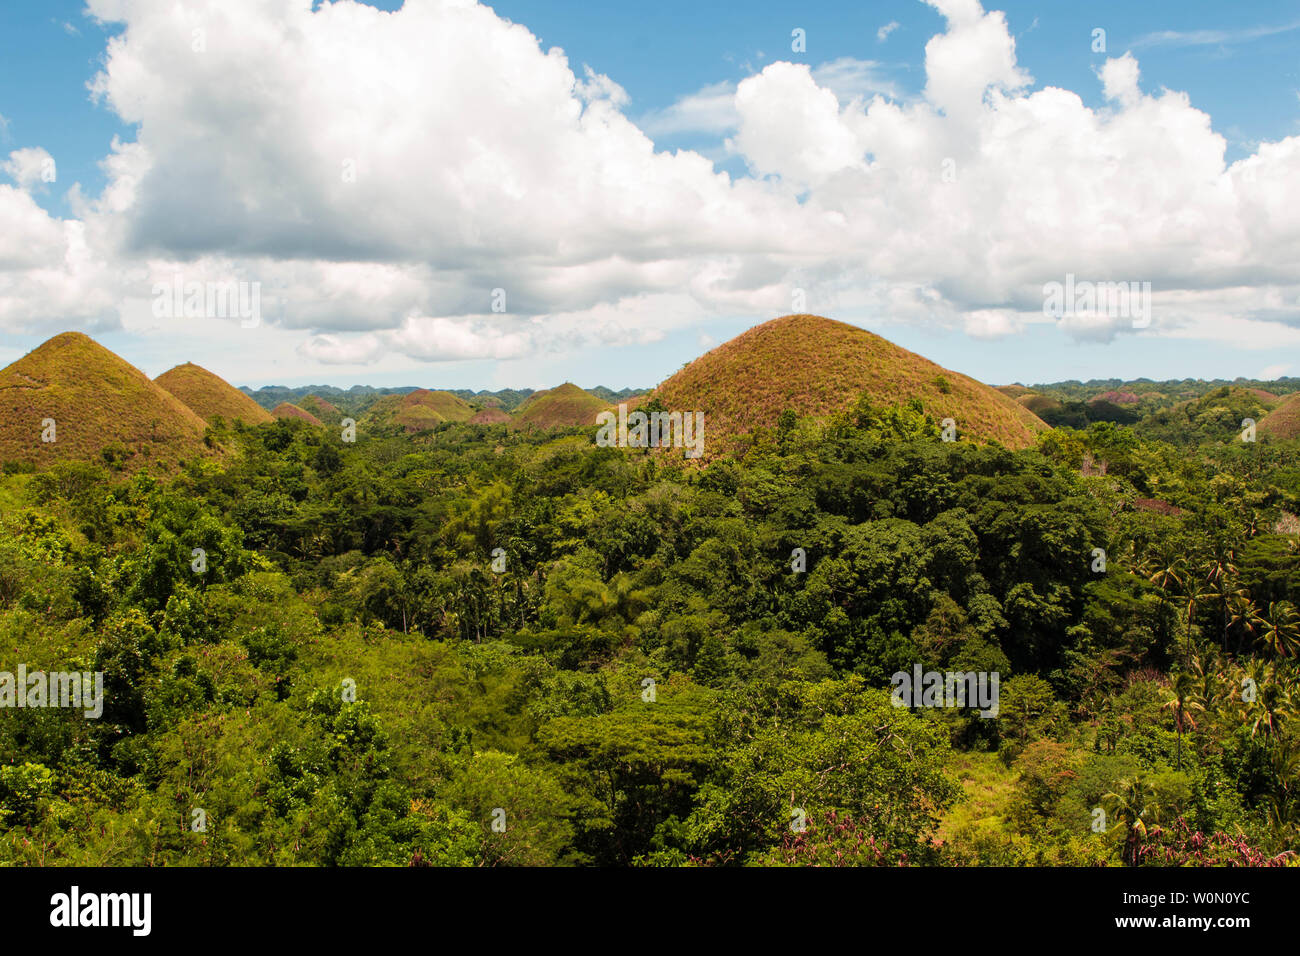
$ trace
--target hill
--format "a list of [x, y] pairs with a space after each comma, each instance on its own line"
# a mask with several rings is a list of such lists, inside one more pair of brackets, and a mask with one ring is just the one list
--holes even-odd
[[[209, 452], [203, 441], [206, 424], [196, 413], [138, 369], [82, 333], [69, 332], [55, 336], [0, 372], [0, 459], [46, 467], [59, 460], [110, 460], [134, 471], [157, 463], [166, 469], [185, 458]], [[54, 421], [53, 433], [47, 431], [46, 418]], [[54, 441], [42, 441], [43, 435], [53, 437]]]
[[286, 402], [276, 406], [272, 413], [276, 419], [297, 419], [305, 421], [313, 425], [320, 426], [324, 424], [316, 416], [305, 410]]
[[609, 403], [571, 383], [566, 383], [552, 389], [535, 393], [519, 406], [512, 420], [514, 427], [526, 429], [541, 429], [590, 425], [594, 426], [596, 417], [599, 413], [608, 409]]
[[[1207, 442], [1234, 442], [1238, 441], [1245, 419], [1255, 420], [1266, 435], [1270, 431], [1261, 427], [1269, 416], [1267, 408], [1274, 403], [1264, 403], [1253, 389], [1232, 385], [1225, 385], [1194, 399], [1179, 402], [1170, 407], [1159, 409], [1143, 419], [1134, 429], [1143, 437], [1177, 444], [1197, 444]], [[1274, 428], [1280, 427], [1286, 421], [1284, 416], [1274, 423]]]
[[312, 414], [320, 421], [335, 424], [340, 423], [344, 415], [338, 407], [322, 397], [313, 393], [305, 396], [295, 403], [298, 407]]
[[1300, 437], [1300, 392], [1294, 392], [1278, 405], [1258, 423], [1257, 432], [1261, 435], [1268, 435], [1278, 439], [1291, 439]]
[[1027, 392], [1017, 397], [1016, 402], [1040, 417], [1045, 413], [1052, 412], [1062, 407], [1062, 403], [1057, 399], [1048, 395], [1032, 392]]
[[1116, 405], [1137, 405], [1140, 401], [1140, 397], [1132, 392], [1111, 389], [1101, 393], [1089, 399], [1090, 403], [1106, 402]]
[[818, 316], [802, 314], [787, 316], [759, 325], [695, 360], [655, 389], [654, 396], [665, 410], [704, 411], [707, 424], [707, 454], [713, 455], [735, 446], [740, 437], [758, 427], [772, 427], [783, 410], [789, 407], [799, 415], [821, 417], [850, 408], [864, 392], [877, 405], [890, 405], [916, 397], [936, 420], [951, 417], [957, 421], [959, 438], [995, 439], [1014, 449], [1032, 445], [1036, 433], [1047, 428], [1042, 421], [1007, 395], [965, 376], [943, 368], [864, 329]]
[[424, 430], [447, 421], [469, 421], [474, 415], [476, 410], [461, 398], [447, 391], [433, 391], [425, 389], [418, 389], [401, 398], [392, 415], [393, 423], [401, 425], [409, 432]]
[[477, 413], [469, 420], [471, 424], [498, 424], [507, 423], [512, 419], [509, 414], [497, 407], [488, 407]]
[[156, 378], [154, 382], [179, 400], [201, 418], [208, 421], [218, 416], [227, 421], [239, 420], [252, 425], [274, 421], [273, 416], [244, 393], [216, 375], [193, 363], [185, 363], [169, 370]]
[[1025, 386], [1018, 383], [1014, 383], [1009, 385], [997, 386], [996, 390], [1014, 399], [1027, 394], [1032, 394], [1032, 390]]

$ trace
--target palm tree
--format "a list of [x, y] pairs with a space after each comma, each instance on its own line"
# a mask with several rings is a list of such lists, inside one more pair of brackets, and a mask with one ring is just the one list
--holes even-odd
[[1300, 650], [1300, 616], [1292, 602], [1282, 601], [1270, 602], [1267, 613], [1259, 618], [1259, 640], [1278, 657], [1292, 657]]
[[1190, 676], [1193, 684], [1191, 700], [1195, 701], [1203, 713], [1218, 713], [1225, 695], [1225, 688], [1220, 671], [1220, 663], [1217, 659], [1215, 648], [1209, 647], [1204, 655], [1195, 653], [1190, 659], [1187, 672]]
[[[1237, 631], [1239, 635], [1244, 634], [1248, 639], [1247, 644], [1252, 643], [1256, 635], [1256, 629], [1261, 620], [1258, 610], [1251, 599], [1248, 591], [1244, 589], [1238, 589], [1229, 596], [1228, 606], [1229, 618], [1229, 628]], [[1239, 636], [1238, 643], [1239, 650], [1242, 643]]]
[[1143, 562], [1141, 570], [1147, 580], [1158, 588], [1160, 593], [1160, 635], [1162, 646], [1168, 646], [1168, 635], [1166, 625], [1165, 609], [1170, 603], [1171, 594], [1175, 589], [1180, 590], [1184, 587], [1185, 562], [1182, 557], [1167, 552]]
[[1227, 641], [1229, 614], [1228, 609], [1229, 597], [1233, 592], [1233, 584], [1237, 571], [1234, 561], [1233, 549], [1224, 547], [1222, 543], [1216, 542], [1210, 555], [1202, 566], [1206, 588], [1206, 595], [1216, 597], [1222, 609], [1222, 634], [1224, 651], [1227, 651]]
[[1291, 688], [1291, 682], [1284, 677], [1280, 680], [1275, 664], [1252, 661], [1242, 672], [1243, 677], [1248, 677], [1253, 683], [1255, 690], [1254, 700], [1242, 703], [1241, 709], [1245, 720], [1249, 723], [1252, 737], [1263, 736], [1271, 747], [1283, 722], [1295, 716], [1296, 704]]
[[1196, 686], [1192, 675], [1186, 671], [1180, 671], [1174, 677], [1170, 688], [1173, 696], [1164, 704], [1164, 709], [1170, 709], [1174, 711], [1177, 736], [1177, 769], [1181, 770], [1181, 740], [1185, 723], [1194, 729], [1198, 726], [1188, 710], [1205, 710], [1195, 699]]
[[1185, 619], [1184, 644], [1184, 667], [1188, 666], [1191, 658], [1191, 642], [1193, 621], [1198, 603], [1205, 601], [1213, 597], [1215, 592], [1211, 589], [1193, 586], [1187, 593], [1187, 606]]
[[1124, 778], [1119, 781], [1115, 791], [1104, 795], [1102, 800], [1111, 802], [1112, 813], [1121, 822], [1116, 826], [1124, 826], [1126, 835], [1123, 856], [1126, 865], [1138, 866], [1142, 841], [1147, 837], [1149, 825], [1158, 822], [1159, 809], [1156, 803], [1154, 787], [1139, 775], [1132, 778]]

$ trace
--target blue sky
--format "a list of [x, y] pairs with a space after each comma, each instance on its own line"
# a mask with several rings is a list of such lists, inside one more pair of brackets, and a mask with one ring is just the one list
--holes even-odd
[[[0, 259], [0, 360], [13, 360], [62, 326], [83, 328], [151, 374], [192, 359], [241, 384], [313, 382], [497, 387], [574, 381], [615, 387], [653, 384], [711, 345], [785, 311], [754, 276], [766, 268], [799, 276], [819, 269], [788, 247], [754, 250], [739, 228], [693, 258], [679, 236], [638, 235], [609, 267], [591, 250], [555, 257], [545, 235], [479, 241], [471, 201], [451, 238], [447, 219], [419, 220], [396, 191], [376, 193], [364, 208], [372, 222], [403, 221], [357, 241], [358, 285], [374, 289], [373, 268], [411, 270], [391, 299], [346, 288], [337, 298], [371, 302], [369, 311], [344, 304], [309, 320], [311, 280], [280, 277], [285, 262], [318, 261], [315, 280], [345, 261], [327, 223], [356, 215], [317, 190], [285, 204], [249, 199], [235, 241], [219, 231], [197, 237], [203, 265], [163, 222], [194, 223], [198, 233], [221, 212], [202, 195], [210, 189], [285, 191], [273, 177], [233, 185], [191, 159], [218, 144], [265, 154], [277, 105], [304, 101], [311, 72], [273, 71], [255, 133], [238, 126], [246, 112], [217, 110], [223, 84], [178, 61], [149, 38], [168, 25], [133, 0], [98, 0], [95, 20], [82, 2], [51, 0], [0, 6], [0, 156], [37, 147], [57, 160], [57, 183], [12, 181], [58, 227], [85, 219], [97, 266], [76, 276], [77, 294], [41, 315], [45, 280]], [[841, 113], [827, 135], [853, 137], [864, 169], [931, 122], [917, 115], [904, 127], [858, 126], [873, 93], [903, 106], [926, 105], [928, 41], [949, 31], [947, 58], [998, 56], [994, 24], [959, 35], [939, 2], [588, 4], [507, 0], [490, 6], [497, 18], [521, 25], [540, 41], [538, 56], [493, 46], [504, 25], [432, 16], [419, 27], [488, 44], [494, 92], [466, 94], [473, 77], [426, 87], [429, 102], [360, 100], [399, 117], [429, 109], [441, 120], [464, 98], [466, 124], [499, 107], [501, 124], [519, 121], [511, 77], [550, 75], [539, 53], [560, 46], [579, 82], [587, 67], [627, 93], [606, 99], [661, 152], [695, 151], [746, 188], [788, 190], [775, 231], [795, 233], [811, 210], [875, 209], [891, 195], [844, 183], [859, 156], [829, 160], [782, 152], [779, 124], [752, 105], [726, 121], [683, 122], [684, 102], [724, 107], [749, 80], [756, 100], [812, 116], [819, 86], [834, 90]], [[882, 238], [863, 227], [861, 268], [850, 251], [818, 278], [834, 295], [813, 298], [808, 309], [865, 326], [948, 367], [994, 383], [1101, 377], [1221, 377], [1299, 374], [1300, 278], [1261, 248], [1285, 246], [1297, 236], [1295, 215], [1265, 223], [1245, 211], [1236, 245], [1172, 254], [1159, 227], [1148, 241], [1134, 238], [1133, 221], [1100, 209], [1081, 216], [1069, 203], [1053, 205], [1061, 234], [1116, 232], [1106, 246], [1075, 237], [1077, 256], [1018, 271], [984, 247], [1015, 233], [1015, 224], [978, 226], [988, 207], [967, 180], [960, 236], [918, 242], [944, 264], [977, 249], [968, 275], [955, 266], [927, 291], [924, 270], [872, 257]], [[1139, 66], [1142, 97], [1177, 90], [1226, 142], [1227, 165], [1261, 155], [1260, 176], [1292, 190], [1264, 202], [1297, 205], [1291, 152], [1267, 150], [1300, 134], [1300, 7], [1293, 3], [1015, 2], [986, 5], [1004, 14], [1017, 68], [1033, 80], [1018, 87], [995, 62], [988, 84], [1022, 100], [1053, 86], [1077, 95], [1087, 116], [1143, 107], [1105, 94], [1098, 70], [1128, 53]], [[252, 337], [223, 320], [199, 327], [145, 322], [118, 304], [135, 295], [123, 275], [167, 273], [178, 262], [192, 273], [286, 288], [282, 309]], [[1074, 268], [1097, 279], [1146, 278], [1167, 295], [1154, 328], [1140, 333], [1019, 321], [1034, 310], [1024, 291]], [[1192, 209], [1204, 198], [1208, 223], [1224, 209], [1202, 188], [1210, 143], [1169, 138], [1162, 149], [1113, 123], [1105, 153], [1140, 179], [1167, 163]], [[638, 229], [638, 176], [610, 181], [591, 233], [621, 238]], [[494, 270], [510, 273], [527, 265], [526, 312], [506, 319], [467, 305]], [[989, 153], [1012, 111], [982, 111], [958, 131], [977, 142], [985, 191], [1008, 191]], [[140, 144], [141, 189], [126, 207], [104, 209], [106, 189], [131, 177], [104, 168], [114, 140]], [[286, 207], [304, 216], [307, 235], [245, 244]], [[569, 176], [527, 178], [516, 197], [583, 190], [578, 163]], [[192, 3], [191, 20], [211, 30], [214, 47], [243, 27], [218, 23], [205, 3]], [[307, 124], [298, 159], [322, 148], [312, 132], [348, 116], [347, 103]], [[1189, 115], [1168, 99], [1149, 114], [1181, 130]], [[649, 266], [656, 243], [672, 251], [671, 281]], [[1175, 216], [1183, 204], [1174, 192], [1138, 221]], [[735, 199], [764, 224], [767, 196]], [[434, 176], [442, 151], [433, 148], [412, 178]], [[458, 265], [445, 298], [442, 254], [449, 248]], [[607, 222], [599, 212], [627, 199], [630, 218]], [[357, 59], [358, 77], [384, 71], [382, 57]], [[695, 279], [720, 269], [736, 270], [701, 293]], [[591, 155], [630, 147], [617, 129]], [[810, 68], [811, 81], [770, 68], [780, 61]], [[505, 154], [517, 144], [486, 134], [487, 149]], [[1087, 176], [1095, 164], [1057, 172], [1067, 183]], [[1233, 261], [1211, 278], [1186, 262], [1219, 264]], [[806, 52], [791, 51], [793, 28], [806, 31]], [[1106, 30], [1106, 53], [1089, 49], [1097, 27]], [[1024, 152], [1039, 146], [1024, 133], [1007, 141]], [[585, 232], [583, 213], [566, 221], [566, 235]], [[1214, 331], [1219, 314], [1231, 316], [1232, 334]], [[955, 105], [934, 107], [957, 130]], [[659, 308], [674, 314], [657, 325], [644, 317]], [[114, 35], [127, 41], [113, 58], [105, 50]], [[670, 191], [699, 171], [669, 175]], [[318, 16], [309, 41], [329, 37]], [[153, 90], [137, 76], [143, 66], [155, 73]], [[1126, 262], [1146, 263], [1132, 277], [1119, 272]], [[953, 130], [935, 136], [952, 149]], [[1129, 206], [1161, 190], [1150, 185]], [[98, 74], [104, 96], [88, 90]], [[390, 156], [383, 168], [407, 172]]]

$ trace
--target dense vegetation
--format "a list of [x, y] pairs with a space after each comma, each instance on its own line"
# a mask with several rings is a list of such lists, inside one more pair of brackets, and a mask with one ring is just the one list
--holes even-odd
[[1178, 445], [1192, 445], [1229, 440], [1240, 434], [1247, 419], [1256, 423], [1262, 433], [1285, 439], [1300, 437], [1298, 393], [1300, 379], [1281, 379], [1268, 383], [1242, 379], [1232, 383], [1192, 381], [1151, 382], [1145, 379], [1126, 383], [1115, 380], [1061, 383], [1037, 386], [1032, 390], [1019, 386], [1006, 386], [1000, 389], [1054, 427], [1086, 428], [1097, 421], [1131, 425], [1140, 436]]
[[[83, 463], [8, 468], [0, 487], [0, 669], [102, 670], [107, 698], [99, 721], [62, 709], [0, 710], [0, 864], [152, 864], [1253, 864], [1294, 862], [1300, 843], [1300, 724], [1298, 720], [1300, 448], [1294, 443], [1213, 441], [1177, 446], [1107, 421], [1044, 433], [1030, 450], [947, 442], [919, 406], [876, 408], [867, 400], [822, 424], [787, 414], [746, 443], [747, 453], [699, 467], [664, 454], [595, 447], [590, 428], [546, 433], [450, 422], [412, 436], [399, 427], [358, 429], [355, 442], [296, 420], [208, 430], [222, 457], [193, 459], [170, 480]], [[1000, 712], [892, 706], [890, 675], [922, 668], [1000, 673]]]

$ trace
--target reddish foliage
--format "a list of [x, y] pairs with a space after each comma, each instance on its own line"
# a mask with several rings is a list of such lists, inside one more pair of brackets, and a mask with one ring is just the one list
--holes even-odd
[[1161, 866], [1279, 867], [1287, 865], [1289, 859], [1295, 855], [1291, 850], [1271, 857], [1247, 843], [1244, 838], [1220, 832], [1208, 834], [1192, 829], [1182, 817], [1168, 828], [1153, 827], [1145, 840], [1137, 849], [1137, 858], [1140, 865]]

